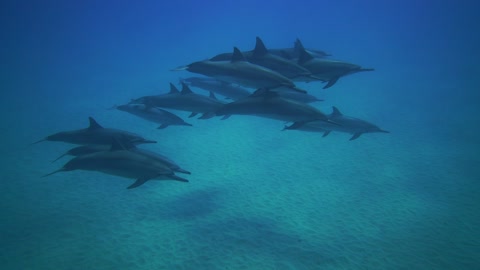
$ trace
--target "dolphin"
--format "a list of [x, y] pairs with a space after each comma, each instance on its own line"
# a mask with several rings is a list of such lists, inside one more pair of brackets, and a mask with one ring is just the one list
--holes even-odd
[[[160, 107], [191, 112], [189, 117], [193, 117], [199, 113], [203, 113], [200, 119], [207, 119], [215, 116], [214, 111], [215, 111], [225, 104], [218, 100], [212, 92], [210, 92], [210, 96], [199, 95], [190, 90], [187, 84], [183, 84], [182, 91], [177, 94], [150, 96], [146, 96], [132, 101], [130, 104], [143, 104], [149, 107]], [[170, 87], [176, 89], [174, 85], [170, 83]]]
[[278, 92], [270, 91], [266, 89], [259, 89], [250, 96], [246, 98], [226, 104], [218, 110], [216, 112], [217, 115], [251, 115], [263, 117], [280, 120], [288, 122], [296, 122], [300, 121], [305, 122], [317, 120], [325, 121], [329, 121], [326, 115], [316, 108], [304, 103], [281, 97]]
[[[245, 58], [248, 62], [262, 66], [270, 69], [277, 72], [282, 75], [288, 78], [292, 79], [302, 77], [307, 77], [311, 75], [311, 72], [305, 68], [294, 62], [277, 55], [270, 53], [266, 47], [263, 41], [258, 37], [256, 37], [256, 42], [254, 50], [245, 52], [242, 52]], [[232, 53], [228, 54], [221, 54], [214, 57], [209, 60], [213, 61], [226, 61], [232, 59]]]
[[162, 180], [172, 180], [184, 182], [188, 182], [188, 180], [175, 175], [173, 170], [160, 161], [147, 155], [126, 149], [118, 140], [114, 140], [110, 150], [97, 152], [76, 157], [69, 161], [61, 168], [51, 173], [44, 175], [44, 177], [60, 172], [78, 170], [97, 171], [112, 175], [120, 176], [126, 178], [137, 179], [134, 183], [127, 187], [129, 189], [135, 188], [144, 184], [146, 181], [155, 179]]
[[314, 132], [323, 132], [323, 137], [327, 136], [331, 131], [335, 131], [349, 133], [354, 135], [349, 140], [354, 140], [361, 136], [362, 134], [367, 133], [374, 133], [378, 132], [383, 133], [390, 133], [389, 131], [383, 130], [377, 126], [366, 121], [356, 118], [348, 116], [343, 115], [334, 105], [332, 108], [332, 113], [327, 118], [333, 122], [340, 124], [338, 125], [333, 125], [330, 123], [322, 121], [296, 122], [291, 125], [284, 128], [284, 130], [298, 130]]
[[332, 86], [337, 82], [339, 78], [346, 75], [364, 71], [372, 71], [375, 69], [369, 68], [362, 68], [361, 66], [349, 63], [331, 59], [321, 58], [316, 58], [306, 50], [302, 50], [298, 63], [310, 71], [315, 78], [328, 83], [322, 89], [326, 89]]
[[157, 107], [150, 107], [144, 104], [124, 104], [126, 105], [115, 106], [116, 109], [127, 112], [149, 121], [161, 124], [157, 129], [164, 129], [170, 125], [191, 126], [193, 125], [186, 122], [178, 116], [172, 113]]
[[[122, 143], [123, 146], [128, 150], [148, 156], [157, 160], [164, 163], [168, 167], [174, 171], [187, 174], [191, 174], [191, 172], [183, 169], [177, 164], [166, 156], [151, 151], [136, 147], [134, 144]], [[111, 145], [83, 145], [71, 149], [66, 152], [51, 162], [54, 162], [67, 155], [74, 156], [76, 157], [89, 154], [98, 152], [107, 151], [111, 149]]]
[[136, 144], [149, 143], [157, 143], [153, 140], [148, 140], [136, 134], [121, 130], [117, 129], [109, 128], [105, 128], [100, 125], [96, 121], [93, 117], [89, 117], [89, 127], [83, 129], [68, 131], [59, 132], [54, 134], [50, 135], [43, 139], [33, 143], [34, 144], [39, 143], [45, 141], [59, 141], [74, 144], [84, 145], [91, 144], [111, 144], [113, 138], [123, 138], [129, 142]]
[[[191, 77], [181, 80], [189, 85], [207, 90], [224, 95], [225, 96], [234, 100], [238, 100], [247, 97], [253, 93], [240, 86], [234, 86], [233, 84], [225, 82], [213, 78]], [[303, 93], [296, 91], [289, 91], [288, 89], [285, 91], [275, 91], [281, 96], [290, 99], [306, 103], [310, 103], [320, 101], [324, 101], [316, 97], [307, 93]], [[277, 89], [271, 90], [273, 91]]]
[[243, 86], [253, 88], [264, 88], [273, 89], [281, 87], [300, 92], [307, 92], [304, 90], [298, 89], [290, 79], [273, 70], [248, 62], [238, 48], [234, 47], [234, 51], [230, 61], [216, 61], [208, 60], [195, 62], [185, 66], [174, 69], [175, 70], [185, 70], [232, 83], [236, 83]]
[[251, 92], [244, 88], [239, 86], [236, 86], [231, 83], [226, 82], [218, 80], [213, 78], [201, 77], [188, 77], [190, 78], [181, 79], [181, 82], [187, 83], [190, 86], [199, 88], [219, 94], [226, 97], [231, 99], [236, 100], [250, 96]]

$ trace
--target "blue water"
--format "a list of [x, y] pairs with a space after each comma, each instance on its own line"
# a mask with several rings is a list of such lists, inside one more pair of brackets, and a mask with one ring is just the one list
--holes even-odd
[[[474, 1], [346, 1], [292, 1], [288, 2], [226, 1], [143, 1], [3, 1], [0, 5], [0, 110], [1, 114], [0, 249], [0, 269], [480, 269], [480, 138], [480, 126], [479, 5]], [[228, 119], [191, 120], [195, 127], [171, 127], [158, 131], [155, 125], [122, 112], [105, 109], [139, 96], [167, 92], [169, 83], [191, 74], [170, 69], [232, 50], [234, 45], [245, 51], [253, 48], [256, 36], [261, 36], [267, 47], [290, 47], [298, 37], [307, 47], [325, 50], [335, 58], [375, 68], [374, 72], [355, 74], [341, 79], [331, 89], [323, 90], [320, 82], [300, 85], [325, 101], [314, 105], [327, 113], [335, 105], [345, 114], [368, 120], [392, 132], [388, 134], [366, 134], [353, 142], [347, 133], [333, 133], [323, 139], [320, 133], [282, 132], [283, 122], [235, 115]], [[49, 162], [71, 147], [67, 144], [48, 142], [32, 146], [28, 144], [55, 132], [86, 127], [89, 115], [105, 126], [126, 129], [160, 141], [147, 148], [167, 155], [192, 173], [189, 183], [151, 181], [136, 189], [126, 190], [130, 180], [93, 172], [77, 171], [40, 178], [68, 161]]]

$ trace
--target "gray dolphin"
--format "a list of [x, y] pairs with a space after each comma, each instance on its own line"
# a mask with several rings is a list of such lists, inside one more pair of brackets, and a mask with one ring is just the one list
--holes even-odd
[[214, 78], [192, 77], [188, 77], [190, 78], [181, 79], [181, 82], [187, 83], [190, 86], [199, 88], [216, 93], [229, 98], [236, 100], [250, 96], [251, 92], [244, 88], [239, 86], [236, 86], [231, 83], [218, 80]]
[[50, 135], [43, 139], [33, 143], [34, 144], [45, 141], [59, 141], [68, 143], [84, 145], [89, 144], [112, 144], [112, 138], [123, 138], [129, 142], [136, 144], [149, 143], [156, 143], [156, 141], [146, 139], [136, 134], [129, 132], [117, 129], [109, 128], [105, 128], [100, 125], [91, 117], [89, 117], [89, 127], [87, 128], [76, 130], [59, 132], [54, 134]]
[[[128, 150], [149, 156], [150, 157], [158, 160], [163, 163], [167, 166], [174, 171], [187, 174], [191, 174], [191, 172], [183, 169], [176, 163], [172, 160], [165, 156], [151, 151], [140, 148], [138, 148], [133, 144], [123, 143], [122, 145]], [[83, 145], [71, 149], [66, 152], [51, 162], [54, 162], [67, 155], [74, 156], [76, 157], [89, 154], [103, 151], [107, 151], [111, 149], [111, 145]]]
[[315, 132], [323, 132], [323, 137], [327, 136], [331, 131], [335, 131], [349, 133], [354, 135], [349, 140], [354, 140], [361, 136], [364, 133], [374, 133], [378, 132], [383, 133], [391, 133], [388, 131], [382, 130], [377, 126], [366, 121], [356, 118], [348, 116], [343, 115], [336, 107], [332, 107], [332, 113], [328, 117], [331, 121], [340, 124], [338, 125], [333, 125], [330, 123], [322, 121], [296, 122], [291, 125], [284, 128], [284, 130], [297, 130]]
[[[190, 90], [187, 84], [183, 84], [182, 91], [177, 94], [150, 96], [143, 97], [132, 101], [131, 104], [143, 104], [149, 107], [160, 107], [191, 112], [190, 118], [202, 112], [200, 119], [207, 119], [216, 115], [213, 112], [225, 104], [218, 100], [212, 92], [210, 92], [210, 96], [199, 95]], [[170, 87], [176, 89], [174, 85], [170, 83]]]
[[298, 63], [307, 69], [312, 73], [314, 77], [326, 82], [328, 83], [322, 89], [326, 89], [332, 86], [337, 82], [340, 77], [359, 72], [368, 71], [372, 71], [375, 69], [369, 68], [362, 68], [361, 66], [341, 61], [331, 59], [321, 58], [317, 58], [305, 50], [302, 50]]
[[[311, 75], [310, 71], [298, 64], [280, 56], [273, 54], [267, 49], [262, 40], [258, 37], [256, 37], [256, 42], [254, 50], [245, 52], [242, 52], [246, 60], [250, 62], [270, 69], [277, 72], [286, 77], [291, 79], [298, 78], [307, 77]], [[227, 61], [231, 59], [233, 55], [231, 54], [221, 54], [214, 57], [209, 60], [213, 61]]]
[[60, 172], [78, 170], [96, 171], [127, 178], [136, 179], [134, 183], [126, 188], [131, 189], [137, 187], [152, 179], [165, 180], [172, 180], [184, 182], [188, 182], [188, 180], [175, 175], [173, 170], [160, 161], [147, 155], [126, 149], [119, 141], [114, 140], [110, 150], [97, 152], [76, 157], [69, 161], [60, 169], [48, 174], [44, 175], [44, 177]]
[[304, 121], [306, 122], [316, 120], [329, 121], [326, 115], [317, 109], [304, 103], [281, 97], [278, 93], [264, 89], [259, 89], [250, 96], [246, 98], [226, 104], [215, 113], [218, 115], [251, 115], [291, 122]]
[[[247, 97], [253, 93], [240, 86], [236, 86], [230, 83], [224, 82], [213, 78], [192, 77], [180, 80], [187, 83], [191, 86], [197, 87], [205, 90], [209, 90], [213, 92], [221, 94], [234, 100], [238, 100]], [[275, 91], [281, 96], [290, 99], [306, 103], [310, 103], [320, 101], [324, 101], [316, 97], [307, 93], [303, 93], [296, 91], [291, 91], [287, 89], [284, 91]]]
[[115, 108], [121, 111], [124, 111], [144, 119], [156, 123], [161, 124], [157, 129], [163, 129], [171, 125], [192, 126], [192, 124], [186, 122], [178, 116], [172, 113], [157, 107], [150, 107], [144, 104], [124, 104], [126, 105], [115, 106]]
[[224, 81], [235, 83], [248, 87], [255, 88], [264, 88], [273, 89], [283, 87], [293, 90], [303, 92], [307, 92], [304, 90], [298, 89], [290, 79], [273, 70], [248, 62], [238, 48], [234, 47], [234, 51], [230, 61], [214, 61], [208, 60], [195, 62], [185, 66], [174, 69], [175, 70], [185, 70], [211, 77]]

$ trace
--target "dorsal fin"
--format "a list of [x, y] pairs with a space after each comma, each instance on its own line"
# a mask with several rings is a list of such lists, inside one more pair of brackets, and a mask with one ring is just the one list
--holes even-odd
[[256, 37], [256, 44], [253, 52], [253, 56], [256, 57], [260, 57], [268, 53], [268, 51], [263, 42], [259, 37]]
[[302, 50], [306, 50], [305, 49], [302, 43], [298, 37], [294, 43], [294, 49], [299, 52]]
[[193, 94], [193, 92], [189, 87], [187, 84], [182, 82], [182, 89], [180, 93], [182, 95], [189, 94]]
[[209, 97], [213, 99], [218, 100], [215, 95], [214, 92], [210, 91]]
[[231, 62], [246, 61], [246, 60], [242, 52], [236, 47], [234, 47], [233, 56], [232, 54]]
[[339, 110], [337, 107], [333, 106], [332, 107], [332, 116], [341, 116], [343, 115]]
[[300, 50], [300, 56], [298, 61], [298, 65], [299, 63], [300, 65], [314, 58], [311, 54], [304, 49], [302, 50]]
[[171, 83], [170, 84], [170, 89], [169, 94], [177, 94], [181, 92], [176, 87], [176, 86]]
[[91, 130], [99, 129], [104, 128], [100, 125], [99, 125], [93, 117], [89, 117], [89, 125], [88, 129]]

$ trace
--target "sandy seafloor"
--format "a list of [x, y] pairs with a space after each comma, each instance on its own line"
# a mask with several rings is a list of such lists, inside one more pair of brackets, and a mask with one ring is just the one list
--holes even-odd
[[[0, 102], [2, 145], [0, 195], [0, 269], [480, 269], [480, 185], [478, 68], [465, 59], [466, 66], [442, 69], [441, 62], [412, 64], [412, 58], [427, 50], [401, 55], [402, 47], [387, 48], [378, 41], [360, 45], [364, 53], [353, 52], [336, 36], [327, 46], [335, 55], [376, 68], [376, 72], [350, 75], [328, 90], [321, 90], [321, 84], [312, 83], [303, 85], [309, 92], [327, 100], [314, 105], [329, 113], [333, 104], [346, 114], [368, 120], [391, 132], [387, 134], [364, 134], [356, 141], [349, 141], [350, 134], [332, 133], [323, 139], [320, 134], [281, 130], [284, 122], [245, 116], [233, 116], [225, 121], [188, 119], [194, 127], [170, 127], [164, 130], [156, 130], [155, 125], [122, 112], [105, 109], [134, 97], [167, 91], [168, 83], [191, 74], [168, 72], [170, 68], [209, 56], [227, 49], [241, 41], [243, 47], [253, 46], [255, 31], [249, 30], [240, 37], [228, 34], [215, 49], [200, 40], [198, 54], [190, 43], [170, 53], [159, 53], [138, 71], [131, 67], [112, 71], [100, 70], [71, 78], [32, 76], [15, 69], [4, 76], [8, 93]], [[190, 172], [189, 183], [150, 181], [137, 189], [127, 190], [132, 180], [92, 172], [68, 172], [44, 178], [39, 177], [58, 168], [69, 158], [50, 163], [71, 146], [62, 143], [46, 142], [32, 146], [28, 144], [54, 132], [85, 127], [89, 115], [105, 126], [125, 129], [159, 141], [154, 145], [141, 146], [167, 155]], [[274, 33], [265, 34], [265, 42], [279, 46], [288, 46], [298, 33], [289, 33], [276, 40]], [[321, 48], [326, 37], [317, 42], [305, 31], [298, 34], [310, 42], [311, 46]], [[116, 59], [135, 64], [135, 56]], [[440, 48], [422, 60], [435, 59]], [[89, 61], [78, 69], [87, 73]], [[111, 58], [125, 54], [118, 48]], [[192, 39], [200, 34], [190, 33]], [[444, 55], [448, 61], [455, 57]]]

